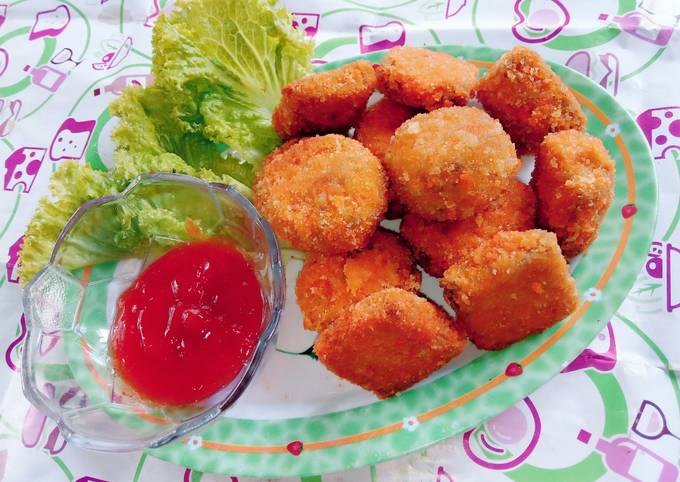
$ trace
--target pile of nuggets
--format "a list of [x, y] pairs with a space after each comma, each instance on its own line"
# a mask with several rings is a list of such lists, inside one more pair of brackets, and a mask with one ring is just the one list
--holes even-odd
[[[272, 124], [286, 142], [266, 159], [255, 184], [255, 204], [282, 240], [309, 253], [296, 284], [297, 301], [304, 315], [304, 328], [320, 332], [313, 351], [330, 371], [384, 398], [403, 391], [449, 362], [466, 348], [468, 338], [480, 349], [497, 350], [550, 327], [577, 309], [578, 297], [566, 260], [585, 251], [593, 241], [613, 198], [615, 166], [600, 140], [585, 133], [586, 119], [574, 95], [534, 51], [519, 46], [506, 53], [479, 79], [476, 65], [443, 53], [419, 48], [393, 48], [378, 66], [362, 61], [303, 78], [284, 87]], [[455, 318], [419, 292], [422, 275], [418, 267], [439, 280]], [[535, 166], [529, 186], [517, 179], [521, 164], [517, 154], [535, 154]], [[399, 234], [378, 226], [384, 218], [402, 219]], [[366, 109], [369, 98], [377, 88], [383, 98]]]

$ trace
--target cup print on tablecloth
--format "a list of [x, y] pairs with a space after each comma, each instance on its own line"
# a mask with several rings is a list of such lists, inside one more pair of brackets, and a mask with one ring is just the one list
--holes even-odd
[[533, 402], [528, 396], [521, 402], [482, 424], [478, 427], [465, 433], [463, 437], [463, 447], [468, 457], [479, 466], [493, 470], [506, 470], [516, 467], [526, 460], [533, 451], [539, 439], [541, 431], [541, 423], [539, 415]]
[[361, 25], [359, 29], [359, 42], [361, 54], [390, 49], [394, 47], [406, 45], [406, 30], [404, 24], [399, 21], [395, 20], [379, 25]]
[[546, 42], [556, 37], [570, 21], [570, 14], [560, 0], [515, 0], [514, 9], [517, 21], [512, 27], [512, 32], [515, 37], [522, 42], [534, 44]]
[[577, 436], [577, 441], [591, 446], [604, 457], [602, 458], [605, 465], [611, 472], [621, 477], [622, 480], [660, 482], [676, 482], [678, 478], [678, 468], [674, 463], [667, 460], [657, 454], [650, 449], [625, 436], [614, 437], [611, 441], [604, 438], [593, 437], [591, 433], [582, 429]]
[[592, 342], [589, 347], [582, 351], [567, 367], [562, 370], [562, 373], [566, 373], [586, 369], [593, 369], [602, 372], [608, 372], [613, 370], [616, 365], [617, 359], [617, 354], [616, 343], [612, 323], [608, 322], [605, 330], [598, 334]]
[[71, 48], [65, 47], [60, 50], [60, 51], [53, 55], [49, 62], [55, 65], [60, 65], [68, 63], [74, 63], [73, 68], [77, 67], [83, 60], [77, 60], [79, 61], [73, 59], [74, 53]]
[[[109, 50], [101, 57], [100, 61], [92, 63], [93, 70], [108, 70], [117, 67], [129, 54], [133, 45], [132, 37], [127, 36], [120, 43]], [[106, 45], [102, 45], [105, 47], [109, 47], [109, 42], [106, 42]]]
[[655, 159], [664, 159], [669, 150], [676, 149], [680, 151], [680, 106], [668, 106], [666, 107], [657, 107], [646, 110], [637, 116], [637, 121], [651, 147], [652, 153]]
[[631, 428], [632, 432], [640, 436], [649, 440], [656, 440], [664, 436], [669, 436], [680, 441], [680, 435], [672, 432], [668, 425], [667, 417], [660, 407], [655, 403], [649, 400], [643, 400]]
[[68, 118], [61, 125], [54, 137], [50, 147], [50, 160], [55, 161], [66, 159], [71, 159], [76, 160], [81, 159], [84, 154], [96, 124], [96, 120], [79, 121], [73, 118]]
[[55, 37], [61, 34], [69, 24], [71, 20], [71, 14], [69, 9], [66, 5], [62, 4], [53, 9], [39, 12], [36, 16], [34, 24], [29, 35], [29, 40], [34, 40], [46, 37]]
[[21, 186], [21, 190], [24, 194], [30, 192], [40, 169], [47, 150], [41, 147], [23, 147], [14, 151], [4, 162], [5, 171], [3, 187], [5, 191], [12, 191], [16, 190], [17, 186]]
[[292, 12], [291, 11], [292, 23], [293, 28], [303, 31], [307, 37], [314, 37], [318, 31], [319, 26], [320, 14], [316, 13]]
[[17, 333], [13, 340], [10, 341], [5, 351], [5, 362], [11, 371], [18, 372], [19, 370], [22, 346], [27, 334], [27, 329], [24, 315], [22, 313], [17, 329]]

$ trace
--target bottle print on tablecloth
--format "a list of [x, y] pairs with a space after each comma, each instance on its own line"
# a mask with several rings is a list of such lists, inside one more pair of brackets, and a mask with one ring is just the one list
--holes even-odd
[[47, 90], [52, 93], [57, 91], [67, 77], [64, 73], [49, 66], [45, 65], [39, 67], [33, 68], [29, 65], [26, 65], [23, 70], [28, 73], [31, 78], [32, 84]]
[[150, 74], [134, 74], [132, 75], [125, 75], [118, 77], [112, 82], [102, 88], [94, 88], [93, 94], [95, 97], [105, 93], [111, 93], [114, 95], [120, 95], [124, 88], [132, 86], [145, 87], [151, 84], [153, 80], [153, 76]]
[[379, 25], [361, 25], [359, 29], [359, 37], [360, 53], [367, 53], [391, 49], [391, 48], [405, 45], [406, 41], [406, 30], [404, 24], [399, 21], [395, 20]]
[[39, 12], [36, 16], [34, 24], [29, 35], [29, 40], [34, 40], [49, 36], [50, 37], [55, 37], [61, 34], [69, 24], [71, 20], [71, 16], [69, 8], [65, 4], [61, 4], [53, 9]]
[[[29, 405], [24, 420], [21, 433], [21, 440], [23, 445], [27, 448], [34, 448], [43, 441], [46, 427], [48, 421], [47, 416], [43, 414], [33, 405]], [[52, 456], [56, 455], [63, 451], [67, 443], [60, 433], [58, 427], [53, 426], [44, 442], [43, 447]], [[55, 398], [55, 386], [51, 383], [45, 383], [43, 387], [43, 392], [52, 398]]]
[[665, 414], [657, 404], [649, 400], [643, 400], [641, 404], [630, 431], [644, 438], [651, 440], [656, 440], [664, 436], [669, 436], [680, 441], [680, 435], [677, 435], [670, 430]]
[[[674, 25], [662, 24], [657, 23], [651, 16], [641, 11], [635, 10], [622, 15], [616, 15], [612, 17], [610, 21], [619, 26], [622, 31], [632, 36], [649, 43], [662, 47], [668, 45], [674, 30]], [[610, 16], [606, 14], [600, 14], [598, 19], [602, 21], [610, 20]]]
[[512, 27], [512, 34], [519, 40], [523, 42], [533, 44], [546, 42], [556, 37], [570, 21], [570, 16], [568, 11], [560, 0], [516, 0], [514, 6], [515, 17], [517, 21]]
[[678, 467], [642, 445], [627, 437], [623, 436], [616, 437], [609, 441], [603, 438], [598, 438], [593, 442], [592, 434], [585, 430], [581, 430], [576, 439], [580, 442], [588, 445], [594, 445], [594, 449], [601, 454], [605, 465], [613, 473], [618, 475], [624, 480], [635, 482], [676, 482], [678, 478]]
[[46, 153], [46, 149], [41, 147], [23, 147], [14, 151], [4, 162], [5, 171], [3, 187], [5, 191], [15, 191], [18, 185], [23, 193], [29, 193], [40, 170], [44, 157]]

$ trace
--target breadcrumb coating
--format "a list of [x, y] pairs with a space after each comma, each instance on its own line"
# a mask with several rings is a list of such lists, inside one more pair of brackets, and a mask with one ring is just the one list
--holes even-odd
[[385, 158], [385, 166], [397, 199], [405, 205], [407, 211], [432, 221], [444, 221], [468, 218], [486, 209], [502, 195], [510, 180], [518, 173], [520, 166], [513, 144], [498, 122], [479, 109], [472, 107], [450, 107], [423, 114], [419, 114], [403, 123], [397, 130], [389, 145]]
[[388, 52], [381, 63], [375, 67], [378, 78], [378, 88], [386, 97], [403, 104], [432, 111], [439, 108], [466, 104], [477, 78], [478, 68], [473, 64], [445, 53], [417, 47], [395, 47]]
[[456, 309], [456, 320], [466, 331], [471, 341], [480, 349], [497, 350], [521, 340], [534, 333], [538, 333], [553, 325], [575, 310], [578, 305], [578, 297], [574, 279], [570, 276], [566, 262], [561, 253], [555, 234], [541, 230], [501, 232], [491, 238], [484, 240], [472, 254], [449, 268], [440, 282], [444, 290], [446, 300]]
[[540, 147], [532, 177], [532, 183], [536, 191], [538, 200], [538, 219], [539, 225], [556, 233], [560, 246], [565, 257], [570, 258], [585, 251], [596, 238], [602, 221], [613, 200], [615, 181], [615, 163], [610, 157], [601, 140], [579, 131], [569, 130], [547, 135]]
[[340, 315], [354, 303], [377, 291], [390, 287], [397, 287], [414, 292], [420, 289], [421, 273], [417, 269], [409, 249], [396, 234], [380, 228], [364, 250], [346, 255], [314, 255], [307, 259], [297, 279], [296, 288], [297, 302], [304, 316], [304, 328], [320, 332], [335, 321]]
[[476, 96], [488, 113], [499, 120], [510, 135], [520, 154], [534, 152], [545, 136], [550, 133], [570, 129], [584, 130], [586, 126], [586, 118], [575, 96], [535, 51], [522, 46], [517, 46], [502, 56], [478, 82], [475, 88]]
[[464, 335], [454, 325], [451, 319], [440, 307], [413, 293], [397, 288], [389, 288], [370, 295], [352, 306], [342, 317], [321, 333], [313, 349], [321, 362], [333, 373], [374, 393], [380, 398], [386, 398], [406, 389], [433, 373], [463, 351], [467, 343]]
[[311, 252], [331, 254], [348, 252], [364, 247], [374, 233], [386, 210], [387, 205], [386, 192], [387, 180], [381, 163], [371, 152], [355, 140], [335, 134], [305, 138], [272, 153], [259, 171], [254, 187], [254, 202], [259, 211], [271, 224], [276, 234], [296, 248]]
[[284, 140], [300, 135], [333, 132], [345, 132], [354, 125], [365, 109], [367, 101], [377, 86], [377, 79], [371, 63], [361, 60], [333, 70], [309, 75], [286, 85], [282, 91], [282, 97], [273, 114], [272, 123], [275, 130]]

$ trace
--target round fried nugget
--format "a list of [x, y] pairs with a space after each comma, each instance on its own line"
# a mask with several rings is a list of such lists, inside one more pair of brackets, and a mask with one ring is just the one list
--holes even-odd
[[390, 50], [381, 63], [375, 67], [378, 78], [378, 89], [389, 98], [410, 106], [430, 110], [457, 105], [465, 105], [476, 80], [478, 69], [475, 65], [445, 53], [414, 47], [397, 47]]
[[385, 157], [385, 166], [398, 200], [403, 203], [408, 211], [429, 220], [442, 221], [468, 218], [488, 208], [490, 204], [500, 197], [511, 179], [518, 173], [520, 166], [513, 144], [498, 122], [479, 109], [471, 107], [451, 107], [417, 115], [400, 126], [391, 141]]
[[609, 155], [601, 140], [576, 130], [569, 130], [547, 135], [539, 148], [532, 177], [532, 183], [537, 193], [538, 209], [538, 221], [540, 225], [556, 233], [564, 256], [570, 258], [585, 251], [596, 238], [601, 223], [613, 200], [615, 180], [615, 164]]
[[355, 123], [364, 111], [368, 99], [377, 86], [376, 76], [372, 66], [369, 62], [361, 60], [336, 69], [307, 76], [297, 80], [285, 86], [282, 91], [282, 97], [273, 114], [272, 123], [275, 130], [284, 140], [303, 134], [347, 131]]
[[501, 231], [521, 231], [535, 228], [535, 196], [532, 189], [518, 180], [513, 179], [505, 193], [488, 209], [465, 220], [442, 222], [427, 221], [418, 216], [409, 214], [404, 217], [400, 229], [401, 235], [411, 247], [418, 262], [426, 272], [439, 279], [450, 265], [460, 261], [478, 247], [483, 238], [490, 237]]
[[383, 229], [379, 229], [364, 250], [347, 255], [314, 255], [307, 259], [297, 279], [296, 288], [297, 301], [304, 316], [304, 328], [321, 332], [354, 303], [373, 293], [388, 287], [396, 287], [415, 292], [420, 288], [421, 274], [417, 269], [409, 249], [397, 235]]
[[449, 268], [440, 282], [446, 299], [456, 311], [456, 320], [468, 334], [471, 340], [478, 348], [490, 350], [500, 349], [525, 338], [531, 334], [540, 332], [553, 325], [575, 310], [578, 305], [578, 297], [574, 279], [570, 276], [567, 264], [561, 253], [555, 234], [541, 230], [501, 232], [489, 239], [485, 239], [473, 253]]
[[396, 288], [390, 288], [372, 294], [354, 305], [339, 319], [322, 333], [313, 348], [321, 362], [333, 373], [374, 393], [380, 398], [385, 398], [408, 388], [437, 370], [463, 351], [466, 345], [466, 338], [453, 324], [451, 318], [439, 307], [413, 293]]
[[291, 244], [295, 248], [311, 252], [333, 254], [351, 251], [362, 248], [374, 233], [386, 210], [386, 189], [387, 181], [380, 161], [367, 149], [355, 140], [337, 134], [302, 139], [283, 150], [274, 152], [261, 168], [254, 186], [254, 201], [261, 214], [269, 221], [277, 235]]
[[[416, 114], [417, 110], [395, 102], [387, 98], [383, 98], [365, 112], [356, 127], [354, 137], [370, 150], [382, 161], [391, 139], [398, 127], [404, 122]], [[388, 190], [389, 201], [388, 210], [385, 217], [389, 219], [397, 219], [402, 217], [404, 213], [404, 207], [397, 201], [393, 199], [392, 190]]]
[[477, 97], [484, 107], [493, 117], [498, 118], [515, 143], [520, 153], [534, 152], [547, 133], [570, 129], [584, 130], [587, 120], [575, 96], [569, 89], [536, 52], [523, 46], [517, 46], [502, 56], [479, 81], [475, 88]]

